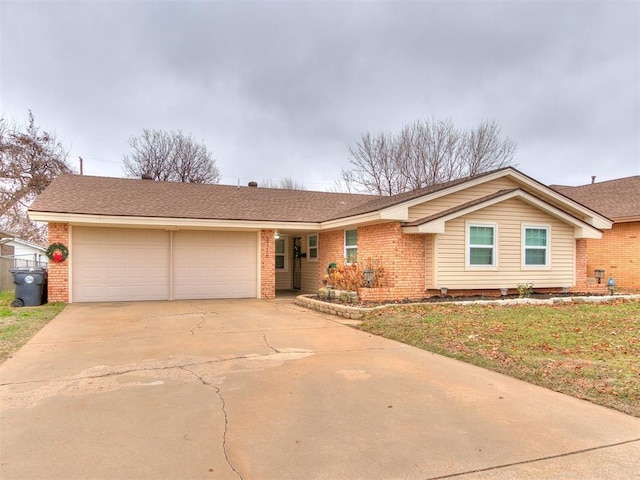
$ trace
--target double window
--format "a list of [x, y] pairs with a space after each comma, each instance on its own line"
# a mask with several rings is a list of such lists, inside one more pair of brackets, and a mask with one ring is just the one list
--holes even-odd
[[467, 226], [467, 264], [472, 267], [492, 267], [496, 266], [496, 228], [495, 224], [481, 224], [469, 223]]
[[523, 266], [528, 267], [545, 267], [549, 265], [549, 254], [548, 250], [549, 242], [549, 231], [548, 227], [540, 226], [528, 226], [524, 225], [522, 234], [523, 240]]
[[347, 263], [357, 263], [357, 229], [347, 230], [346, 229], [344, 237], [344, 254]]

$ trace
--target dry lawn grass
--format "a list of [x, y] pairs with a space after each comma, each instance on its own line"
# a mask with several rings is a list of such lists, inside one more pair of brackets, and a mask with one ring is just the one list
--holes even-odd
[[548, 388], [640, 417], [640, 301], [617, 301], [604, 304], [591, 304], [581, 303], [552, 305], [486, 306], [442, 304], [410, 305], [379, 310], [368, 316], [359, 328], [366, 331], [493, 370]]
[[63, 309], [65, 305], [64, 303], [50, 303], [35, 307], [22, 307], [16, 308], [9, 306], [14, 297], [14, 292], [11, 290], [0, 292], [0, 364], [8, 358], [23, 345]]

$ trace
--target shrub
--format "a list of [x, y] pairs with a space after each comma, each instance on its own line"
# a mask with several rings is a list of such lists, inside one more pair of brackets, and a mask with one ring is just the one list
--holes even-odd
[[374, 270], [374, 278], [371, 287], [379, 287], [384, 276], [384, 269], [380, 264], [379, 260], [375, 260], [368, 258], [363, 264], [359, 263], [346, 263], [346, 261], [332, 263], [327, 270], [329, 272], [325, 276], [325, 282], [340, 290], [357, 291], [357, 289], [366, 286], [364, 274], [364, 270]]

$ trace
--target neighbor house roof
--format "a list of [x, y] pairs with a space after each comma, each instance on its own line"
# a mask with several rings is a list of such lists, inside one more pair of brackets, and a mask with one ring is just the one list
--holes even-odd
[[640, 175], [622, 178], [579, 186], [552, 185], [551, 188], [592, 209], [618, 222], [631, 221], [640, 221]]

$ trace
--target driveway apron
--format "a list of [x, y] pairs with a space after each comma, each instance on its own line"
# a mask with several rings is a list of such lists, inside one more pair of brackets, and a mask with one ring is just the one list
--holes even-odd
[[0, 368], [0, 479], [228, 479], [232, 480], [347, 479], [640, 479], [640, 419], [357, 330], [332, 317], [296, 306], [291, 299], [267, 301], [233, 300], [84, 304], [71, 304]]

